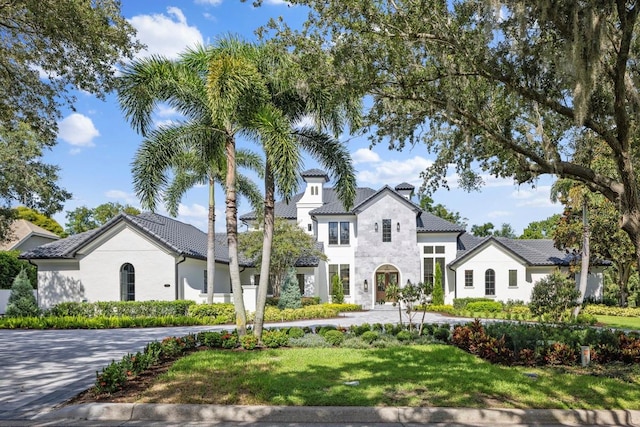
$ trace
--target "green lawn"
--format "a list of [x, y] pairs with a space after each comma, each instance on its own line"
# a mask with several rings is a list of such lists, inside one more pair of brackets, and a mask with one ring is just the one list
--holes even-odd
[[597, 320], [598, 322], [610, 327], [622, 329], [640, 330], [640, 317], [628, 317], [614, 316], [596, 315]]
[[[640, 409], [640, 370], [632, 368], [625, 380], [608, 378], [604, 376], [568, 374], [559, 369], [515, 368], [492, 365], [451, 346], [439, 345], [422, 345], [362, 350], [339, 348], [302, 348], [255, 351], [200, 351], [178, 360], [167, 373], [158, 378], [156, 383], [139, 397], [138, 402], [165, 403], [350, 406], [408, 406], [537, 408]], [[536, 379], [525, 374], [536, 374]]]

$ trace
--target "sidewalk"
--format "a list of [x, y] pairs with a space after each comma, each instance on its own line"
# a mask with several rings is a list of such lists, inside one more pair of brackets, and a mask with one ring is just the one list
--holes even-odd
[[196, 405], [141, 404], [85, 404], [66, 407], [33, 420], [35, 426], [69, 425], [147, 425], [154, 423], [161, 425], [209, 425], [213, 424], [226, 425], [372, 425], [382, 426], [435, 425], [491, 426], [508, 425], [559, 425], [640, 426], [640, 411], [608, 410], [537, 410], [497, 409], [434, 408], [393, 407], [295, 407]]

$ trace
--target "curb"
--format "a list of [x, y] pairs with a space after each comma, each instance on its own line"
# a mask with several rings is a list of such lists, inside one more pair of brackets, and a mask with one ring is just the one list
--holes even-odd
[[91, 404], [72, 405], [48, 413], [36, 418], [37, 421], [68, 419], [96, 421], [136, 421], [185, 422], [220, 422], [243, 423], [259, 422], [274, 423], [412, 423], [420, 424], [431, 423], [445, 423], [503, 425], [521, 424], [532, 425], [568, 425], [572, 426], [591, 425], [602, 426], [606, 425], [633, 426], [640, 426], [640, 410], [606, 410], [514, 409], [496, 409], [389, 407], [322, 407], [290, 406], [259, 406], [180, 404], [127, 404], [99, 403]]

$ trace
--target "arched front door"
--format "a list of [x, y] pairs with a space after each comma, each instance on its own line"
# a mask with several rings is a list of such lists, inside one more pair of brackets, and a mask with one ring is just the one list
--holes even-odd
[[392, 284], [396, 286], [399, 282], [399, 273], [397, 269], [391, 265], [387, 264], [382, 266], [377, 269], [375, 274], [376, 282], [376, 302], [380, 302], [385, 300], [385, 293], [387, 286]]

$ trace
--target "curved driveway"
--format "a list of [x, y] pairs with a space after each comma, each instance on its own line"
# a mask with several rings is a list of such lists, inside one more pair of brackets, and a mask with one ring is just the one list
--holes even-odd
[[[61, 404], [93, 385], [96, 373], [113, 360], [119, 360], [127, 353], [141, 351], [147, 343], [169, 336], [182, 336], [204, 330], [221, 330], [233, 327], [228, 326], [209, 326], [133, 329], [70, 330], [0, 330], [0, 420], [31, 418], [48, 411]], [[322, 320], [312, 320], [273, 324], [266, 326], [307, 326], [327, 324], [342, 326], [365, 323], [397, 323], [399, 314], [396, 309], [377, 309], [368, 312], [346, 313], [339, 318]], [[428, 313], [425, 321], [429, 323], [447, 321], [442, 316]]]

